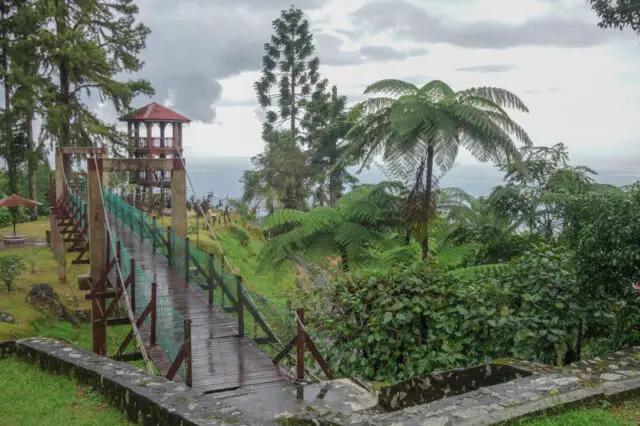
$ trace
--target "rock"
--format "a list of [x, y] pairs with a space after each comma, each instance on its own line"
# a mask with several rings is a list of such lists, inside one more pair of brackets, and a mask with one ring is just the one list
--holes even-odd
[[5, 312], [0, 312], [0, 322], [10, 323], [11, 324], [15, 324], [16, 322], [15, 317], [9, 313]]
[[576, 377], [565, 377], [561, 378], [555, 379], [552, 381], [557, 385], [563, 387], [572, 385], [576, 384], [580, 382], [580, 379]]
[[34, 284], [30, 290], [26, 297], [26, 301], [33, 306], [46, 311], [52, 315], [71, 322], [71, 319], [67, 312], [58, 295], [49, 284]]
[[600, 378], [603, 380], [610, 381], [615, 381], [620, 380], [625, 378], [625, 376], [619, 374], [607, 373], [603, 373], [605, 374], [601, 374]]

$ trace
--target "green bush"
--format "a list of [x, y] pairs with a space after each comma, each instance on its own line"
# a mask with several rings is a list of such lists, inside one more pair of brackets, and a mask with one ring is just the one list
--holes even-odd
[[24, 263], [23, 259], [19, 256], [13, 255], [9, 255], [0, 257], [0, 278], [4, 282], [6, 286], [8, 291], [12, 291], [14, 283], [17, 277], [21, 275], [24, 269]]
[[377, 380], [399, 380], [421, 373], [481, 363], [497, 358], [512, 357], [553, 364], [562, 364], [576, 361], [584, 340], [594, 347], [616, 350], [639, 337], [634, 329], [640, 305], [635, 295], [624, 300], [611, 297], [590, 298], [577, 282], [572, 255], [564, 246], [540, 244], [516, 260], [497, 277], [474, 280], [461, 280], [423, 266], [347, 276], [334, 282], [327, 290], [332, 314], [317, 318], [314, 324], [317, 336], [329, 361], [340, 376], [361, 375]]

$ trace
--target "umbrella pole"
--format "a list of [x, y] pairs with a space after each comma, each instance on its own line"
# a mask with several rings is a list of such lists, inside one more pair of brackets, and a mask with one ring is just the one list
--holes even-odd
[[14, 238], [16, 235], [16, 223], [17, 219], [16, 210], [14, 207], [12, 210], [13, 229]]

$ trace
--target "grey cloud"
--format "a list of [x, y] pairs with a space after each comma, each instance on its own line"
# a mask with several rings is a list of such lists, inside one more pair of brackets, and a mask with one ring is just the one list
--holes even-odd
[[[146, 64], [139, 76], [149, 80], [156, 90], [155, 100], [162, 101], [172, 93], [173, 108], [191, 119], [211, 123], [215, 120], [215, 104], [221, 99], [222, 87], [218, 81], [248, 71], [260, 70], [263, 53], [263, 46], [272, 33], [271, 22], [279, 16], [280, 10], [290, 7], [292, 0], [179, 0], [139, 0], [140, 20], [152, 30], [142, 57]], [[331, 0], [295, 0], [295, 6], [307, 11], [324, 6]], [[149, 100], [140, 98], [135, 100], [136, 107]]]
[[388, 61], [389, 60], [400, 60], [415, 56], [422, 56], [428, 54], [428, 50], [425, 48], [418, 48], [420, 47], [404, 50], [400, 50], [387, 46], [380, 46], [368, 45], [360, 48], [360, 54], [366, 58], [372, 60]]
[[510, 64], [489, 64], [485, 65], [481, 65], [457, 68], [457, 71], [467, 72], [486, 73], [497, 73], [510, 71], [515, 69], [517, 66]]
[[346, 51], [340, 50], [343, 42], [340, 38], [331, 34], [323, 33], [319, 33], [314, 36], [318, 54], [322, 64], [335, 66], [344, 65], [352, 65], [375, 61], [383, 62], [396, 60], [400, 60], [415, 56], [421, 56], [428, 53], [427, 49], [418, 47], [409, 49], [396, 49], [392, 47], [384, 45], [365, 45], [354, 51]]
[[403, 0], [375, 0], [366, 4], [353, 13], [352, 17], [357, 28], [358, 34], [362, 36], [391, 30], [397, 37], [422, 42], [436, 42], [447, 43], [461, 47], [502, 49], [519, 46], [530, 45], [570, 47], [589, 47], [619, 36], [615, 33], [601, 31], [594, 23], [557, 16], [550, 16], [542, 18], [532, 18], [518, 25], [495, 21], [479, 21], [468, 23], [457, 22], [433, 15], [422, 8]]

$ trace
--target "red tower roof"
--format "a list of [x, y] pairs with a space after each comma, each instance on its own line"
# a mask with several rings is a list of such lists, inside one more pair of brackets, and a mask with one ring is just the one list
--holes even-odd
[[152, 103], [137, 109], [119, 118], [122, 121], [153, 121], [157, 122], [161, 121], [178, 122], [182, 122], [189, 123], [191, 120], [172, 110], [156, 102], [152, 102]]

